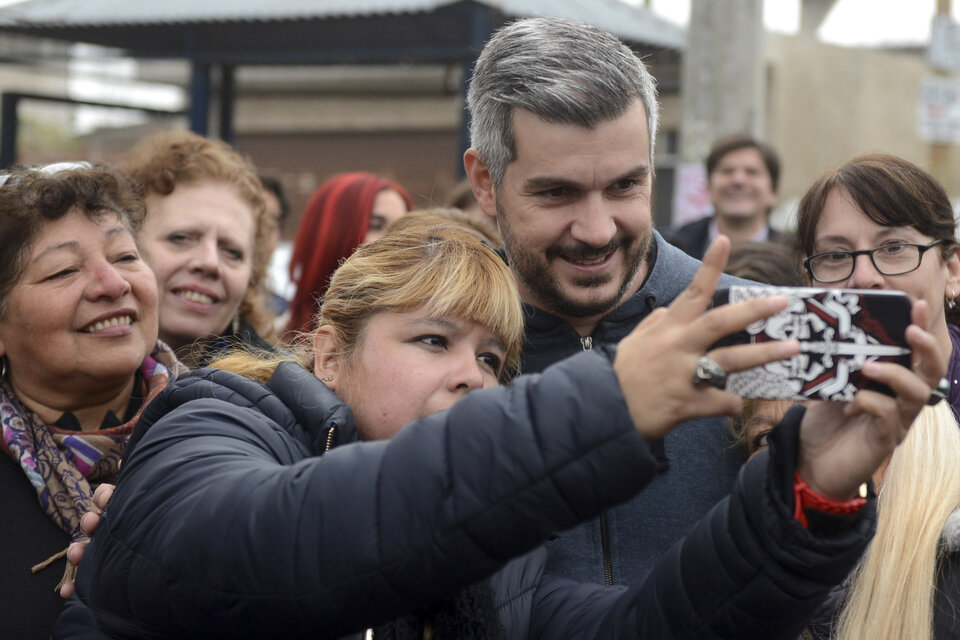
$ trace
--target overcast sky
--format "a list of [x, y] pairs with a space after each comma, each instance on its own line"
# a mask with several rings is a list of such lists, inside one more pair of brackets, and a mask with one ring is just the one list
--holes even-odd
[[[929, 40], [930, 26], [936, 10], [936, 0], [838, 0], [818, 33], [823, 40], [839, 44], [858, 45], [889, 44], [911, 44], [924, 43]], [[765, 0], [764, 20], [768, 29], [780, 31], [795, 32], [798, 26], [800, 0]], [[690, 0], [652, 0], [652, 8], [658, 14], [677, 23], [685, 24], [689, 18]], [[960, 2], [952, 2], [954, 18], [960, 18]], [[629, 0], [639, 4], [644, 0]]]
[[[936, 10], [936, 0], [838, 0], [821, 28], [819, 35], [823, 40], [839, 44], [858, 45], [926, 43], [929, 39], [930, 25]], [[794, 33], [798, 28], [800, 0], [765, 0], [764, 19], [768, 29]], [[656, 13], [676, 23], [685, 24], [689, 18], [690, 0], [650, 0], [650, 4]], [[960, 1], [952, 3], [954, 18], [960, 20]], [[24, 0], [0, 0], [0, 6], [14, 4]], [[625, 0], [637, 4], [642, 4], [646, 0]]]

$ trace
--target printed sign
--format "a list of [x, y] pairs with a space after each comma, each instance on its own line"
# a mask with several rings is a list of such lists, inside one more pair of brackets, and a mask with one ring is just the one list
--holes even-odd
[[712, 208], [707, 190], [707, 177], [705, 167], [701, 164], [686, 163], [678, 166], [676, 170], [673, 210], [672, 227], [678, 227], [711, 214]]
[[928, 77], [923, 80], [918, 110], [919, 135], [926, 142], [949, 144], [954, 143], [960, 143], [960, 81], [948, 78]]
[[931, 41], [928, 51], [928, 62], [933, 68], [947, 72], [960, 72], [960, 25], [948, 15], [938, 14], [933, 21], [931, 33]]

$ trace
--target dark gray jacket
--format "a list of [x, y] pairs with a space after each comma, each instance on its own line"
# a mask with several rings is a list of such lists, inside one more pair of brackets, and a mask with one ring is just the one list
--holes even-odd
[[[725, 417], [692, 420], [675, 429], [664, 439], [650, 444], [658, 463], [658, 475], [643, 492], [628, 503], [609, 510], [602, 516], [565, 533], [550, 543], [550, 572], [578, 580], [611, 584], [630, 584], [641, 579], [673, 544], [687, 534], [696, 522], [729, 493], [745, 456], [735, 443]], [[566, 322], [541, 310], [525, 304], [526, 332], [522, 365], [523, 374], [537, 372], [584, 349], [616, 344], [629, 333], [655, 308], [669, 305], [689, 283], [700, 264], [666, 241], [654, 231], [654, 243], [647, 262], [652, 265], [646, 280], [638, 292], [604, 317], [586, 344]], [[724, 275], [719, 286], [747, 282]]]

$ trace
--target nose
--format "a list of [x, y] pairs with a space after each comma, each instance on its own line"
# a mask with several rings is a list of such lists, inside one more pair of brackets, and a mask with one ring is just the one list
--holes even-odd
[[851, 276], [851, 284], [853, 288], [864, 289], [884, 288], [884, 277], [876, 268], [868, 255], [859, 255], [854, 258], [854, 270]]
[[130, 292], [132, 287], [126, 277], [112, 264], [105, 262], [96, 268], [86, 290], [87, 297], [92, 300], [105, 299], [118, 299]]
[[483, 388], [485, 380], [483, 367], [472, 350], [468, 353], [458, 354], [448, 379], [448, 389], [455, 393], [466, 393], [473, 390]]
[[189, 268], [192, 272], [201, 273], [206, 276], [216, 279], [220, 277], [220, 256], [218, 247], [215, 238], [204, 238], [196, 244], [190, 257]]
[[571, 236], [575, 239], [588, 245], [597, 248], [605, 246], [611, 242], [617, 233], [617, 226], [608, 203], [604, 202], [601, 194], [591, 194], [584, 201], [581, 208], [577, 212], [571, 228]]

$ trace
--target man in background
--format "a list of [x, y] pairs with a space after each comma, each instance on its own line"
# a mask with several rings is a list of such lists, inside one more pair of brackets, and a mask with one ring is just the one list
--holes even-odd
[[747, 241], [779, 241], [779, 233], [769, 226], [769, 213], [776, 204], [780, 167], [779, 157], [772, 147], [747, 135], [736, 134], [719, 139], [713, 146], [706, 160], [708, 194], [714, 211], [714, 215], [688, 223], [676, 230], [670, 240], [694, 258], [701, 259], [713, 239], [720, 234], [727, 235], [734, 246]]

